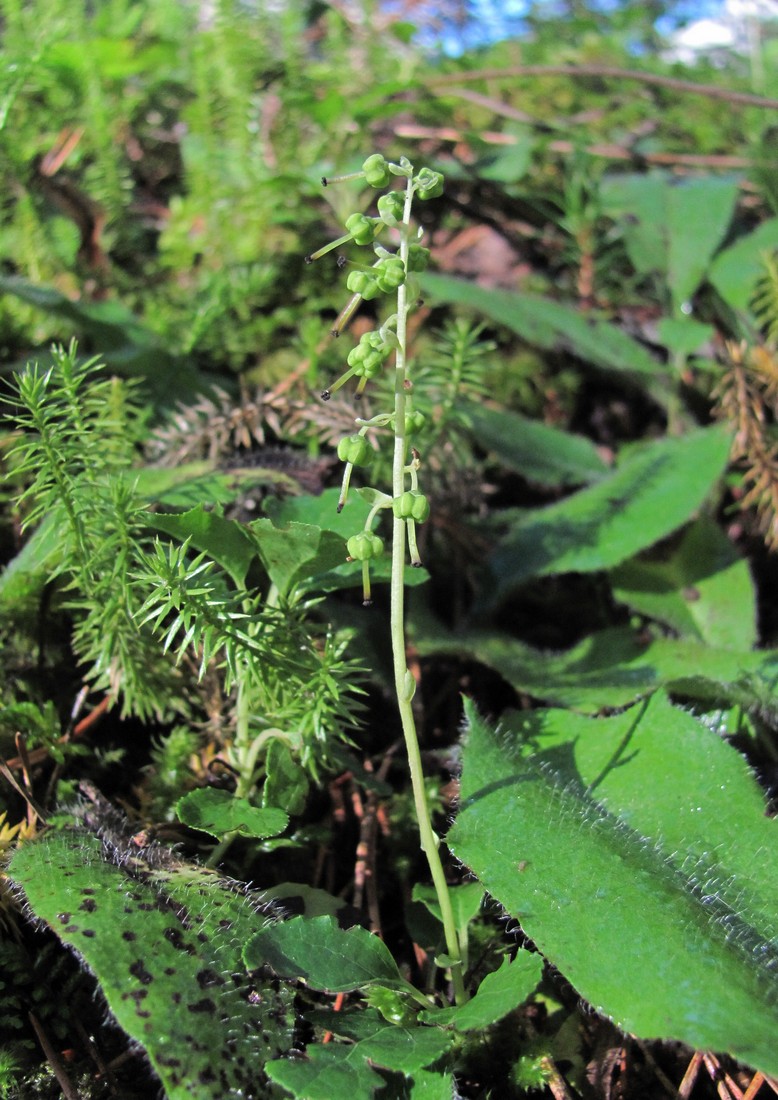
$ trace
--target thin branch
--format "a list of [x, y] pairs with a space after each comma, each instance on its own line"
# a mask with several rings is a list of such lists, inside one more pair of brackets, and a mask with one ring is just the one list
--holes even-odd
[[426, 79], [426, 87], [433, 88], [470, 81], [508, 79], [526, 76], [545, 76], [562, 75], [575, 78], [599, 77], [633, 81], [665, 88], [685, 94], [691, 94], [764, 109], [778, 110], [778, 100], [754, 94], [729, 90], [714, 85], [702, 84], [677, 78], [617, 67], [598, 65], [520, 65], [502, 69], [485, 69], [447, 74]]
[[[640, 152], [612, 143], [596, 143], [585, 148], [589, 155], [616, 160], [640, 160], [649, 164], [720, 168], [725, 169], [746, 168], [756, 163], [752, 158], [723, 154], [690, 154], [667, 152]], [[398, 123], [394, 128], [395, 136], [411, 140], [431, 138], [442, 141], [461, 142], [467, 140], [468, 136], [464, 131], [449, 127], [439, 128], [410, 124]], [[518, 139], [513, 135], [496, 132], [481, 132], [478, 137], [486, 144], [507, 145], [516, 144]], [[573, 152], [576, 147], [572, 141], [553, 140], [546, 147], [553, 152], [567, 154]], [[495, 113], [504, 113], [497, 110], [498, 104], [495, 103]]]

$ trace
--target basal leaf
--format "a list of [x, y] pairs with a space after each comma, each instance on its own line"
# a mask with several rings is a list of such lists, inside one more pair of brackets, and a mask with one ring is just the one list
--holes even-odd
[[312, 918], [299, 917], [267, 927], [253, 936], [246, 945], [244, 955], [246, 966], [251, 970], [267, 964], [281, 977], [303, 980], [314, 989], [332, 992], [349, 991], [374, 982], [392, 985], [405, 984], [388, 949], [382, 941], [358, 925], [344, 931], [331, 916]]
[[693, 432], [679, 438], [665, 438], [633, 450], [611, 475], [553, 505], [523, 513], [494, 551], [490, 562], [496, 583], [489, 593], [490, 602], [496, 602], [530, 577], [567, 572], [589, 572], [612, 567], [665, 537], [686, 522], [705, 499], [720, 476], [727, 461], [730, 443], [728, 434], [717, 427]]
[[529, 344], [544, 349], [563, 350], [603, 369], [650, 379], [657, 379], [662, 369], [644, 347], [610, 322], [581, 314], [576, 308], [546, 298], [504, 290], [488, 289], [463, 280], [441, 275], [425, 274], [422, 278], [424, 293], [435, 300], [462, 305], [475, 310], [514, 332]]
[[643, 1037], [680, 1040], [696, 1048], [726, 1052], [772, 1075], [778, 1071], [775, 1036], [778, 1025], [778, 926], [775, 921], [778, 868], [775, 822], [764, 816], [764, 803], [740, 756], [702, 725], [658, 698], [653, 704], [609, 719], [585, 719], [565, 711], [535, 711], [495, 731], [468, 709], [469, 733], [464, 752], [461, 811], [447, 841], [455, 853], [520, 923], [542, 951], [586, 999], [625, 1030]]
[[713, 520], [703, 516], [689, 527], [675, 552], [668, 559], [657, 561], [638, 559], [624, 563], [611, 573], [615, 597], [640, 613], [665, 624], [682, 636], [703, 641], [714, 647], [745, 651], [756, 645], [757, 637], [755, 593], [749, 567]]
[[528, 480], [551, 486], [573, 486], [596, 481], [607, 473], [607, 467], [593, 444], [584, 437], [560, 430], [509, 411], [476, 405], [470, 401], [466, 414], [478, 444], [492, 453], [506, 466], [520, 473]]
[[676, 179], [667, 177], [665, 199], [666, 206], [667, 278], [676, 314], [680, 314], [700, 286], [707, 271], [711, 259], [724, 237], [731, 220], [739, 189], [738, 181], [709, 175], [696, 177], [680, 182]]
[[235, 797], [231, 792], [210, 788], [203, 788], [184, 795], [176, 805], [176, 811], [180, 820], [188, 826], [208, 833], [217, 838], [236, 832], [244, 836], [262, 839], [280, 834], [287, 827], [289, 820], [285, 811], [275, 807], [254, 807], [246, 799]]
[[57, 507], [47, 514], [34, 532], [0, 574], [0, 606], [17, 618], [25, 610], [40, 612], [36, 609], [43, 589], [61, 567], [64, 554], [62, 528], [67, 522], [63, 509]]
[[[10, 878], [23, 889], [32, 912], [83, 959], [96, 976], [118, 1024], [146, 1050], [170, 1100], [222, 1100], [231, 1095], [260, 1100], [270, 1094], [261, 1066], [291, 1046], [290, 1002], [286, 992], [245, 973], [240, 954], [247, 939], [265, 919], [244, 891], [233, 888], [213, 872], [157, 855], [151, 863], [138, 855], [109, 853], [98, 839], [84, 832], [68, 830], [49, 834], [16, 850], [9, 868]], [[120, 866], [109, 857], [121, 858]]]
[[740, 238], [718, 255], [711, 268], [710, 281], [725, 301], [733, 308], [744, 313], [748, 311], [756, 280], [764, 272], [763, 255], [778, 250], [778, 217], [773, 217], [761, 223], [750, 233]]
[[721, 650], [695, 641], [660, 638], [647, 641], [631, 628], [613, 628], [595, 633], [571, 649], [560, 653], [546, 653], [499, 632], [460, 634], [455, 638], [420, 637], [416, 640], [421, 653], [448, 652], [468, 654], [500, 673], [517, 691], [524, 692], [540, 700], [592, 712], [608, 707], [622, 707], [663, 687], [696, 699], [764, 706], [778, 682], [778, 650], [756, 651]]
[[738, 189], [737, 181], [712, 177], [697, 177], [683, 181], [669, 175], [655, 173], [648, 175], [617, 175], [604, 180], [599, 191], [604, 212], [622, 222], [628, 253], [637, 272], [644, 274], [655, 272], [664, 277], [676, 316], [698, 288], [708, 268], [711, 258], [723, 239], [732, 217]]

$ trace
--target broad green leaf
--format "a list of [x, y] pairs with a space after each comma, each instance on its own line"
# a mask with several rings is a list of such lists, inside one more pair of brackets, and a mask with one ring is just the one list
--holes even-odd
[[675, 553], [665, 561], [635, 560], [624, 563], [611, 573], [615, 597], [640, 613], [665, 624], [681, 635], [703, 641], [712, 647], [746, 651], [757, 643], [756, 598], [749, 568], [715, 522], [704, 516], [689, 527]]
[[490, 588], [490, 602], [496, 602], [531, 577], [567, 572], [590, 572], [612, 567], [665, 537], [686, 522], [705, 499], [720, 476], [727, 462], [730, 440], [727, 433], [717, 427], [698, 430], [680, 438], [665, 438], [632, 450], [611, 475], [553, 505], [525, 512], [501, 541], [490, 559], [495, 582]]
[[303, 1058], [273, 1060], [265, 1066], [265, 1071], [271, 1080], [289, 1091], [298, 1100], [332, 1100], [337, 1097], [350, 1097], [371, 1100], [385, 1084], [384, 1078], [371, 1068], [357, 1046], [349, 1047], [331, 1043], [326, 1045], [310, 1043]]
[[458, 1094], [455, 1087], [455, 1082], [450, 1074], [440, 1074], [425, 1070], [419, 1070], [413, 1074], [412, 1086], [410, 1094], [411, 1100], [455, 1100]]
[[265, 755], [265, 765], [266, 777], [262, 789], [262, 801], [264, 806], [274, 807], [283, 807], [286, 812], [293, 815], [303, 813], [310, 784], [308, 773], [283, 739], [276, 736], [269, 741]]
[[742, 237], [718, 255], [711, 268], [710, 281], [728, 305], [741, 312], [748, 312], [756, 281], [764, 270], [762, 255], [778, 250], [778, 216], [763, 222], [750, 233]]
[[461, 811], [448, 839], [451, 849], [520, 923], [542, 952], [597, 1010], [613, 1018], [620, 1028], [643, 1037], [680, 1040], [695, 1048], [725, 1052], [773, 1075], [778, 1069], [775, 1035], [778, 1024], [778, 939], [775, 916], [778, 893], [778, 853], [775, 822], [765, 817], [763, 800], [742, 758], [713, 732], [661, 699], [611, 719], [585, 719], [564, 711], [539, 711], [521, 716], [496, 732], [468, 709], [469, 733], [464, 752]]
[[608, 469], [593, 443], [584, 437], [560, 430], [509, 411], [482, 406], [469, 402], [466, 407], [466, 416], [475, 439], [479, 445], [493, 454], [506, 466], [520, 473], [528, 480], [551, 486], [573, 486], [596, 481], [606, 474]]
[[[11, 294], [33, 306], [53, 315], [62, 317], [76, 326], [81, 333], [88, 334], [94, 347], [109, 368], [126, 377], [143, 377], [146, 388], [151, 390], [159, 403], [168, 405], [179, 399], [190, 399], [192, 393], [203, 389], [205, 380], [189, 359], [172, 356], [165, 348], [159, 336], [148, 329], [129, 311], [116, 300], [96, 302], [76, 302], [54, 288], [34, 284], [16, 276], [0, 276], [0, 294]], [[38, 359], [42, 364], [47, 356], [39, 354]]]
[[221, 565], [230, 575], [238, 588], [243, 588], [251, 563], [256, 559], [257, 551], [244, 526], [237, 521], [228, 519], [213, 511], [208, 511], [200, 504], [184, 514], [167, 514], [161, 513], [149, 514], [148, 523], [153, 529], [164, 532], [183, 542], [189, 539], [194, 548], [207, 554], [209, 558]]
[[707, 341], [711, 340], [715, 334], [715, 330], [713, 326], [700, 322], [688, 317], [663, 317], [657, 325], [657, 334], [663, 345], [676, 355], [687, 356], [693, 354]]
[[274, 807], [257, 808], [243, 798], [238, 798], [229, 792], [212, 788], [204, 788], [189, 792], [176, 803], [176, 812], [182, 823], [218, 838], [236, 832], [244, 836], [262, 839], [280, 834], [288, 826], [289, 816], [281, 809]]
[[[471, 882], [449, 887], [449, 892], [455, 924], [458, 930], [465, 931], [470, 922], [477, 916], [480, 911], [483, 898], [483, 890], [479, 882]], [[434, 886], [418, 883], [412, 889], [412, 900], [422, 903], [442, 924], [441, 909]]]
[[331, 570], [345, 561], [346, 552], [343, 540], [332, 532], [311, 524], [292, 521], [281, 528], [276, 527], [270, 519], [262, 518], [246, 525], [271, 580], [275, 584], [282, 596], [287, 595], [295, 584]]
[[337, 507], [340, 494], [340, 488], [329, 488], [316, 496], [304, 495], [268, 500], [266, 504], [267, 514], [279, 528], [292, 522], [317, 526], [323, 530], [332, 531], [342, 536], [344, 540], [363, 528], [370, 509], [369, 505], [356, 494], [350, 494], [346, 504], [339, 513]]
[[644, 347], [615, 325], [592, 316], [583, 315], [575, 308], [546, 298], [504, 290], [487, 289], [466, 281], [447, 276], [423, 274], [422, 284], [425, 295], [439, 301], [462, 305], [481, 313], [514, 332], [529, 344], [540, 348], [562, 350], [604, 369], [653, 379], [660, 376], [661, 368]]
[[69, 527], [63, 508], [57, 507], [48, 513], [20, 550], [0, 574], [0, 606], [17, 619], [22, 611], [34, 611], [43, 588], [59, 571], [63, 560], [64, 549], [61, 531]]
[[311, 988], [333, 992], [350, 991], [374, 982], [405, 986], [390, 952], [382, 941], [358, 925], [344, 931], [331, 916], [323, 916], [312, 919], [299, 917], [267, 927], [252, 937], [245, 947], [244, 958], [247, 968], [254, 969], [267, 964], [281, 977], [304, 980]]
[[[345, 544], [348, 538], [363, 528], [370, 507], [356, 492], [351, 493], [344, 509], [339, 514], [337, 508], [339, 489], [329, 489], [315, 497], [303, 495], [279, 500], [275, 499], [268, 501], [266, 509], [276, 527], [292, 527], [296, 524], [315, 525], [324, 531], [337, 533], [344, 540], [339, 544], [327, 537], [327, 560], [333, 563], [326, 570], [317, 568], [327, 562], [317, 558], [312, 564], [317, 566], [316, 573], [304, 570], [308, 577], [302, 583], [319, 593], [329, 592], [362, 586], [362, 570], [360, 562], [347, 562]], [[391, 575], [391, 557], [388, 552], [372, 562], [370, 573], [373, 586], [389, 582]], [[408, 565], [405, 571], [405, 586], [414, 587], [424, 583], [430, 578], [425, 568], [413, 568]]]
[[613, 628], [593, 634], [563, 653], [546, 653], [499, 632], [460, 634], [455, 638], [421, 636], [416, 639], [420, 653], [447, 652], [469, 655], [499, 672], [515, 689], [543, 701], [595, 713], [603, 707], [623, 707], [663, 687], [690, 697], [717, 703], [734, 702], [747, 706], [774, 704], [775, 685], [778, 680], [778, 650], [760, 652], [723, 650], [686, 640], [659, 638], [647, 641], [631, 628]]
[[441, 1026], [451, 1026], [458, 1031], [481, 1030], [498, 1021], [529, 998], [541, 980], [543, 968], [542, 956], [521, 950], [513, 961], [505, 958], [499, 969], [484, 978], [474, 996], [463, 1005], [444, 1009], [423, 1011], [419, 1016], [423, 1021]]
[[357, 1048], [361, 1054], [375, 1064], [408, 1075], [425, 1067], [438, 1060], [451, 1046], [452, 1038], [441, 1029], [429, 1027], [399, 1027], [384, 1023], [374, 1034], [358, 1043]]
[[712, 257], [723, 240], [732, 217], [739, 190], [739, 181], [709, 175], [696, 177], [680, 182], [668, 176], [666, 183], [666, 202], [667, 278], [676, 314], [682, 314], [682, 308], [692, 297], [702, 283]]
[[731, 220], [738, 191], [738, 181], [707, 176], [683, 181], [668, 175], [655, 173], [647, 175], [614, 175], [601, 183], [600, 196], [604, 213], [623, 222], [625, 241], [630, 259], [637, 272], [642, 274], [657, 273], [665, 278], [675, 316], [681, 315], [681, 306], [689, 300], [702, 282], [713, 254], [721, 243]]
[[667, 256], [665, 196], [665, 183], [661, 173], [637, 174], [621, 173], [607, 177], [600, 182], [599, 197], [603, 213], [622, 224], [625, 245], [630, 262], [638, 274], [646, 275], [655, 272], [665, 273], [668, 269]]
[[119, 1025], [145, 1049], [169, 1100], [222, 1100], [230, 1094], [258, 1098], [270, 1095], [260, 1067], [291, 1046], [291, 1004], [288, 994], [256, 976], [245, 975], [240, 954], [248, 937], [266, 919], [244, 891], [233, 889], [213, 872], [157, 855], [150, 864], [143, 861], [138, 850], [112, 853], [121, 863], [111, 862], [101, 841], [82, 831], [68, 830], [47, 835], [16, 850], [9, 868], [10, 877], [24, 892], [32, 912], [85, 961], [96, 977]]
[[409, 1075], [438, 1060], [452, 1045], [453, 1036], [436, 1027], [420, 1026], [415, 1023], [411, 1026], [390, 1024], [375, 1008], [369, 1008], [354, 1011], [336, 1012], [327, 1009], [310, 1011], [305, 1017], [317, 1029], [354, 1042], [354, 1047], [340, 1046], [342, 1055], [352, 1061], [359, 1055], [384, 1068]]

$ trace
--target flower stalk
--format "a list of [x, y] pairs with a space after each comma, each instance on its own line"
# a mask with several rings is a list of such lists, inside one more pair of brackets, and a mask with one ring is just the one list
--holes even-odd
[[[450, 970], [456, 1003], [467, 1000], [463, 970], [463, 955], [440, 851], [440, 839], [435, 832], [425, 786], [420, 747], [412, 701], [417, 685], [407, 665], [405, 625], [405, 573], [407, 543], [412, 566], [421, 566], [416, 537], [416, 523], [427, 519], [429, 504], [418, 488], [419, 452], [409, 448], [409, 435], [420, 427], [424, 417], [413, 412], [407, 350], [407, 319], [418, 293], [414, 273], [424, 269], [429, 253], [419, 245], [411, 223], [414, 198], [433, 198], [442, 192], [442, 175], [426, 168], [416, 174], [406, 157], [392, 165], [376, 154], [366, 160], [362, 172], [372, 186], [383, 187], [393, 175], [405, 178], [405, 191], [394, 190], [378, 199], [379, 218], [356, 221], [354, 214], [347, 221], [347, 228], [355, 227], [354, 243], [368, 243], [369, 223], [377, 224], [373, 237], [386, 226], [399, 234], [399, 249], [394, 255], [379, 245], [373, 246], [379, 262], [349, 277], [349, 288], [357, 292], [337, 320], [333, 331], [339, 332], [362, 300], [380, 293], [396, 293], [396, 312], [380, 330], [364, 335], [348, 357], [349, 368], [322, 396], [325, 400], [349, 379], [358, 376], [358, 394], [394, 352], [393, 412], [373, 418], [369, 426], [393, 431], [392, 497], [373, 489], [362, 490], [374, 502], [363, 531], [347, 540], [348, 557], [362, 562], [364, 604], [371, 603], [369, 561], [383, 552], [383, 541], [371, 531], [374, 519], [384, 508], [392, 513], [392, 548], [390, 591], [390, 628], [395, 690], [407, 756], [421, 847], [426, 858], [441, 913], [446, 950], [445, 964]], [[338, 507], [339, 511], [346, 502], [353, 466], [368, 456], [355, 435], [342, 440], [338, 450], [346, 466]], [[358, 437], [364, 442], [365, 421], [356, 420], [363, 428]]]

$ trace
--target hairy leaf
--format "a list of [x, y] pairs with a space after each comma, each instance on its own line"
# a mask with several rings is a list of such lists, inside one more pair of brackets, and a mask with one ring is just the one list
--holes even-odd
[[741, 757], [713, 732], [659, 698], [649, 705], [609, 719], [589, 720], [561, 711], [534, 711], [494, 731], [468, 707], [469, 733], [464, 755], [461, 812], [448, 840], [453, 851], [482, 881], [583, 996], [625, 1030], [644, 1037], [682, 1040], [693, 1047], [726, 1052], [773, 1075], [778, 1069], [774, 1037], [778, 1026], [777, 825], [764, 815], [764, 802]]
[[477, 443], [491, 452], [503, 463], [529, 480], [552, 486], [572, 486], [596, 481], [607, 473], [607, 468], [593, 443], [584, 437], [560, 430], [509, 411], [480, 406], [472, 402], [467, 405], [466, 415]]
[[595, 633], [564, 653], [543, 652], [500, 632], [459, 634], [455, 637], [421, 636], [416, 639], [421, 653], [446, 652], [468, 654], [497, 671], [517, 690], [544, 701], [593, 712], [605, 707], [622, 707], [663, 687], [694, 698], [718, 702], [737, 702], [746, 705], [774, 705], [774, 685], [778, 676], [778, 650], [748, 651], [723, 650], [685, 639], [657, 638], [648, 640], [630, 628], [612, 628]]
[[144, 1047], [170, 1099], [224, 1100], [229, 1097], [261, 1098], [269, 1094], [260, 1069], [265, 1061], [287, 1050], [291, 1043], [288, 996], [258, 977], [248, 978], [240, 956], [247, 938], [266, 919], [245, 892], [200, 867], [179, 863], [158, 853], [148, 862], [130, 852], [107, 852], [100, 840], [82, 831], [53, 832], [16, 850], [9, 869], [10, 878], [23, 889], [30, 907], [94, 972], [114, 1016], [127, 1033]]
[[614, 595], [635, 610], [669, 626], [680, 635], [705, 642], [714, 647], [746, 651], [756, 644], [757, 636], [755, 591], [749, 568], [714, 521], [702, 516], [686, 532], [676, 551], [666, 560], [635, 560], [625, 563], [612, 572]]
[[503, 290], [492, 290], [449, 276], [426, 274], [421, 278], [424, 292], [436, 300], [465, 306], [474, 309], [516, 333], [528, 343], [539, 348], [564, 350], [603, 369], [651, 379], [661, 374], [661, 368], [644, 347], [619, 328], [606, 321], [584, 316], [575, 308], [546, 298]]
[[496, 583], [489, 595], [490, 602], [496, 602], [531, 577], [567, 572], [591, 572], [616, 565], [658, 541], [682, 525], [703, 502], [726, 465], [730, 443], [728, 434], [717, 427], [693, 432], [680, 438], [667, 438], [635, 449], [611, 475], [553, 505], [525, 512], [501, 541], [490, 560]]

